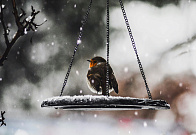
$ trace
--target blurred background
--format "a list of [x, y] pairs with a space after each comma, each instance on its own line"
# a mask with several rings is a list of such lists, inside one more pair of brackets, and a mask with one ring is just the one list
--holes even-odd
[[[0, 67], [0, 111], [6, 111], [5, 117], [7, 126], [0, 127], [0, 135], [49, 135], [82, 134], [89, 135], [93, 134], [124, 135], [141, 135], [145, 134], [156, 135], [196, 135], [196, 62], [196, 0], [123, 0], [141, 61], [143, 65], [149, 87], [151, 91], [153, 99], [162, 99], [167, 101], [171, 106], [171, 110], [158, 110], [112, 111], [74, 111], [56, 110], [52, 108], [40, 108], [42, 101], [53, 96], [59, 96], [62, 86], [78, 36], [83, 18], [87, 9], [90, 0], [41, 0], [43, 1], [35, 0], [28, 1], [22, 0], [16, 0], [18, 8], [23, 8], [29, 16], [31, 12], [31, 5], [37, 10], [42, 11], [36, 17], [35, 23], [40, 24], [47, 20], [36, 32], [29, 32], [18, 40], [12, 49], [3, 67]], [[111, 93], [114, 96], [128, 96], [136, 98], [147, 98], [147, 95], [134, 52], [128, 34], [120, 6], [118, 1], [110, 1], [110, 64], [113, 69], [119, 85], [119, 94]], [[88, 21], [83, 30], [84, 30], [82, 41], [78, 49], [68, 82], [65, 88], [64, 95], [94, 95], [88, 88], [86, 84], [86, 76], [89, 64], [86, 60], [96, 56], [106, 57], [106, 0], [93, 1]], [[2, 4], [6, 5], [5, 14], [5, 20], [10, 29], [9, 39], [11, 39], [17, 30], [12, 12], [12, 3], [8, 0], [4, 0]], [[6, 47], [4, 41], [2, 25], [0, 28], [0, 55], [2, 55]]]

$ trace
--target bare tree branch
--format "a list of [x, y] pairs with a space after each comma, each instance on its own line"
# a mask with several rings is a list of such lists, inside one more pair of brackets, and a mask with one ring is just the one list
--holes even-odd
[[13, 13], [15, 18], [16, 26], [17, 24], [18, 28], [22, 27], [20, 24], [20, 17], [18, 16], [18, 12], [16, 6], [16, 4], [15, 0], [12, 0], [13, 9]]
[[6, 45], [8, 46], [9, 44], [8, 36], [9, 32], [5, 24], [3, 11], [4, 9], [2, 4], [2, 0], [0, 2], [1, 14], [0, 12], [1, 16], [0, 17], [1, 21], [4, 31], [4, 36]]
[[[2, 6], [2, 0], [0, 0], [1, 11], [0, 16], [0, 17], [4, 32], [5, 44], [6, 42], [7, 47], [3, 55], [0, 59], [0, 66], [3, 66], [4, 61], [7, 60], [8, 55], [12, 47], [16, 42], [19, 38], [25, 34], [27, 34], [28, 31], [36, 31], [37, 28], [42, 25], [45, 21], [41, 24], [39, 25], [34, 22], [35, 20], [36, 15], [40, 13], [40, 11], [35, 11], [35, 10], [32, 5], [31, 7], [31, 15], [27, 17], [25, 17], [26, 15], [25, 11], [21, 8], [21, 14], [19, 14], [17, 9], [15, 0], [12, 0], [13, 11], [14, 19], [15, 17], [15, 22], [17, 26], [17, 31], [13, 37], [11, 41], [10, 42], [8, 38], [9, 32], [9, 31], [8, 27], [6, 27], [4, 19], [4, 14], [3, 12], [4, 8]], [[23, 18], [25, 19], [22, 19]]]

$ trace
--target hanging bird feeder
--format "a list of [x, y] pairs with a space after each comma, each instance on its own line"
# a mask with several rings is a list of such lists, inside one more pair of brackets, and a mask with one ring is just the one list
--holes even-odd
[[49, 98], [43, 101], [41, 105], [41, 107], [52, 107], [56, 109], [73, 110], [128, 110], [149, 109], [155, 110], [164, 109], [170, 109], [170, 106], [166, 101], [162, 100], [152, 100], [152, 97], [146, 79], [142, 64], [139, 57], [138, 53], [132, 33], [127, 16], [125, 10], [122, 0], [119, 0], [119, 1], [123, 15], [125, 22], [131, 41], [137, 60], [142, 77], [143, 78], [146, 89], [148, 96], [149, 99], [145, 99], [128, 97], [113, 96], [109, 96], [109, 42], [109, 0], [107, 0], [106, 12], [107, 20], [107, 25], [106, 29], [107, 33], [107, 39], [106, 43], [107, 47], [106, 74], [106, 96], [79, 95], [80, 96], [62, 96], [65, 87], [72, 67], [75, 55], [79, 45], [80, 45], [83, 32], [83, 28], [87, 21], [90, 11], [92, 3], [92, 0], [90, 0], [90, 2], [83, 21], [82, 20], [82, 24], [78, 38], [77, 43], [75, 47], [73, 55], [72, 55], [70, 64], [66, 75], [64, 81], [60, 94], [60, 96]]

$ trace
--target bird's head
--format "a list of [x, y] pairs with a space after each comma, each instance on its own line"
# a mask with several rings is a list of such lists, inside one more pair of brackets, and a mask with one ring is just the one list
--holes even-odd
[[95, 66], [99, 63], [101, 62], [105, 62], [107, 61], [103, 58], [99, 56], [97, 56], [93, 58], [90, 60], [86, 60], [90, 62], [89, 66], [90, 68]]

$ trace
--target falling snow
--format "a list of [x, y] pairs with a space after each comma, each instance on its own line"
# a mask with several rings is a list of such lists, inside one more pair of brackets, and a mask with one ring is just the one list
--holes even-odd
[[10, 27], [11, 27], [11, 23], [8, 23], [7, 26]]
[[129, 72], [128, 71], [128, 67], [125, 67], [124, 70], [125, 73]]
[[35, 56], [31, 56], [31, 59], [34, 60], [35, 60]]
[[76, 75], [79, 75], [79, 71], [77, 69], [76, 71]]
[[97, 114], [94, 114], [94, 118], [97, 118]]
[[147, 122], [144, 122], [143, 125], [145, 127], [147, 127]]
[[80, 90], [80, 94], [84, 93], [83, 92], [83, 90]]
[[92, 78], [91, 83], [94, 83], [94, 79], [93, 80]]
[[136, 110], [134, 113], [137, 117], [138, 113]]
[[183, 83], [179, 83], [179, 87], [182, 87], [183, 85]]

